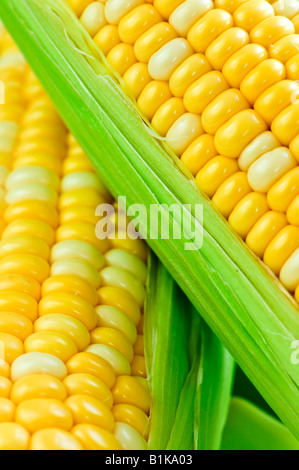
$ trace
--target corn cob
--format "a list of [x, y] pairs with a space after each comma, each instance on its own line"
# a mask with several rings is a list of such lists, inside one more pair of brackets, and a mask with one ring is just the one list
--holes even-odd
[[[3, 128], [10, 122], [15, 126], [9, 149], [1, 149], [3, 197], [2, 210], [3, 216], [2, 239], [0, 243], [0, 342], [3, 346], [4, 358], [0, 366], [0, 449], [64, 450], [119, 449], [145, 449], [148, 430], [150, 399], [146, 381], [143, 340], [143, 309], [146, 275], [146, 247], [140, 240], [119, 240], [113, 243], [108, 240], [99, 240], [95, 235], [95, 207], [111, 198], [73, 137], [69, 134], [31, 71], [25, 69], [25, 61], [18, 55], [18, 63], [2, 67], [0, 71], [10, 92], [15, 77], [19, 77], [18, 90], [9, 95], [1, 116]], [[9, 63], [16, 51], [7, 50], [11, 44], [8, 37], [2, 44], [2, 54]]]
[[[198, 2], [157, 0], [153, 2], [111, 0], [99, 2], [68, 0], [76, 15], [117, 72], [122, 76], [127, 88], [136, 100], [141, 112], [179, 157], [196, 179], [199, 186], [211, 198], [218, 209], [255, 254], [278, 276], [285, 287], [299, 300], [299, 190], [297, 118], [298, 110], [298, 55], [299, 40], [292, 22], [287, 18], [274, 14], [279, 12], [278, 5], [259, 0], [222, 0]], [[297, 13], [296, 6], [289, 11]]]

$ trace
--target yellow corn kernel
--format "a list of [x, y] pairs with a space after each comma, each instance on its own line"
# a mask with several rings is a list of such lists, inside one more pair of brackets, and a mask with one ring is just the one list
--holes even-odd
[[214, 1], [215, 5], [215, 8], [218, 8], [223, 9], [231, 13], [232, 13], [239, 7], [244, 3], [245, 3], [249, 0], [216, 0]]
[[208, 104], [212, 102], [219, 94], [223, 92], [229, 88], [228, 84], [222, 73], [216, 71], [212, 71], [204, 75], [193, 83], [187, 90], [184, 96], [184, 104], [186, 109], [191, 113], [196, 113], [201, 114]]
[[[43, 283], [42, 290], [42, 296], [45, 297], [48, 295], [55, 293], [66, 293], [70, 294], [75, 295], [82, 298], [95, 307], [98, 303], [98, 296], [96, 291], [94, 287], [82, 278], [76, 275], [69, 275], [64, 275], [54, 276], [49, 278]], [[0, 288], [1, 286], [1, 277], [0, 279]]]
[[14, 274], [18, 274], [27, 276], [31, 277], [40, 283], [41, 283], [48, 277], [49, 271], [49, 266], [47, 262], [43, 259], [37, 256], [24, 254], [20, 254], [16, 255], [11, 255], [4, 258], [0, 260], [0, 275]]
[[65, 175], [69, 174], [69, 173], [85, 171], [89, 171], [89, 172], [93, 170], [92, 164], [85, 158], [85, 155], [81, 149], [80, 150], [80, 154], [75, 156], [71, 155], [71, 153], [69, 150], [69, 155], [62, 163], [62, 174]]
[[234, 209], [231, 214], [229, 218], [229, 222], [239, 236], [245, 239], [250, 231], [258, 220], [266, 213], [269, 209], [266, 196], [262, 194], [254, 192], [251, 192], [240, 201]]
[[90, 35], [92, 37], [96, 35], [107, 23], [105, 17], [104, 11], [105, 7], [103, 3], [97, 1], [89, 4], [83, 12], [80, 18], [81, 23], [85, 29]]
[[298, 83], [290, 80], [284, 80], [277, 83], [269, 88], [263, 93], [259, 97], [256, 101], [254, 107], [256, 111], [260, 114], [267, 123], [267, 124], [271, 125], [276, 116], [287, 107], [293, 103], [299, 96], [299, 88]]
[[90, 344], [90, 336], [88, 331], [86, 327], [78, 320], [70, 316], [65, 315], [61, 314], [55, 314], [51, 314], [42, 316], [35, 322], [34, 326], [35, 332], [52, 332], [59, 333], [66, 336], [71, 339], [76, 346], [79, 352], [83, 350]]
[[134, 450], [132, 449], [141, 450], [147, 450], [147, 446], [146, 442], [142, 436], [132, 427], [127, 424], [118, 422], [115, 426], [114, 433], [115, 436], [120, 443], [123, 450]]
[[143, 305], [145, 296], [145, 289], [141, 281], [132, 274], [126, 270], [116, 267], [111, 266], [103, 269], [100, 274], [103, 286], [110, 286], [115, 287], [122, 288], [128, 292], [136, 301], [140, 307]]
[[113, 370], [116, 376], [123, 375], [131, 375], [131, 369], [130, 364], [126, 357], [113, 347], [102, 344], [92, 344], [86, 348], [86, 351], [94, 354], [102, 358], [108, 362]]
[[23, 402], [17, 406], [15, 417], [15, 421], [19, 424], [25, 427], [28, 431], [32, 433], [48, 427], [56, 427], [67, 430], [71, 429], [73, 422], [72, 416], [66, 405], [55, 399], [32, 399]]
[[272, 185], [276, 183], [279, 178], [296, 166], [296, 160], [288, 149], [284, 147], [280, 147], [263, 155], [251, 165], [248, 171], [248, 180], [250, 185], [253, 190], [264, 193], [268, 192]]
[[6, 292], [0, 292], [0, 312], [5, 311], [11, 311], [23, 315], [28, 318], [33, 322], [35, 321], [38, 315], [38, 308], [36, 300], [30, 296], [19, 292], [8, 291]]
[[299, 135], [297, 135], [291, 142], [289, 146], [289, 148], [292, 153], [296, 159], [299, 164]]
[[92, 353], [88, 352], [83, 352], [77, 354], [70, 359], [67, 363], [67, 367], [69, 374], [84, 373], [93, 375], [104, 382], [111, 389], [115, 381], [115, 375], [110, 365], [105, 360], [98, 356]]
[[221, 70], [228, 59], [236, 52], [241, 49], [251, 41], [247, 32], [240, 28], [231, 28], [224, 32], [216, 39], [210, 44], [206, 51], [206, 56], [208, 60], [212, 66], [215, 70]]
[[66, 390], [61, 381], [55, 377], [50, 375], [38, 375], [32, 374], [21, 378], [15, 382], [12, 388], [11, 395], [11, 400], [17, 405], [25, 401], [33, 399], [39, 399], [43, 398], [54, 399], [60, 401], [64, 401], [67, 396]]
[[191, 45], [195, 51], [205, 53], [208, 47], [219, 35], [233, 26], [233, 20], [231, 15], [225, 11], [220, 9], [215, 9], [210, 11], [200, 19], [196, 23], [190, 30], [187, 37]]
[[31, 219], [19, 219], [12, 222], [6, 227], [2, 235], [3, 240], [7, 241], [11, 238], [22, 236], [37, 237], [43, 241], [49, 246], [53, 245], [55, 238], [55, 234], [53, 228], [48, 224], [39, 220]]
[[118, 31], [120, 39], [125, 43], [130, 44], [135, 44], [138, 38], [143, 34], [150, 28], [156, 24], [162, 21], [162, 18], [156, 9], [150, 5], [146, 4], [137, 7], [120, 20]]
[[257, 66], [261, 63], [268, 58], [268, 54], [265, 48], [257, 44], [248, 44], [240, 50], [234, 53], [226, 62], [223, 67], [222, 72], [225, 78], [229, 83], [232, 87], [239, 88], [241, 83], [248, 74]]
[[295, 28], [290, 20], [282, 16], [273, 16], [265, 19], [258, 24], [251, 30], [250, 34], [251, 42], [260, 44], [267, 48], [283, 37], [295, 33]]
[[194, 177], [198, 173], [201, 168], [203, 168], [206, 163], [214, 157], [218, 155], [214, 145], [214, 137], [207, 134], [203, 134], [196, 139], [192, 142], [181, 156], [181, 160], [188, 169]]
[[0, 319], [0, 329], [1, 333], [5, 333], [10, 335], [15, 336], [23, 342], [33, 331], [33, 324], [28, 318], [23, 315], [17, 313], [11, 312], [1, 312]]
[[296, 226], [299, 226], [299, 197], [297, 196], [296, 196], [288, 208], [287, 213], [287, 218], [289, 223]]
[[215, 136], [215, 146], [217, 150], [221, 155], [233, 158], [238, 158], [247, 145], [256, 137], [263, 132], [267, 130], [266, 124], [260, 116], [253, 110], [248, 109], [240, 112], [234, 116], [218, 130]]
[[139, 279], [142, 283], [146, 283], [147, 273], [147, 267], [137, 256], [127, 252], [124, 250], [119, 250], [115, 249], [108, 251], [105, 255], [105, 260], [107, 265], [117, 267], [125, 270], [130, 272], [134, 276]]
[[171, 98], [171, 94], [168, 83], [161, 81], [150, 81], [145, 87], [141, 93], [137, 102], [139, 108], [141, 112], [145, 115], [147, 119], [151, 121], [154, 115], [158, 109], [163, 103]]
[[86, 450], [121, 450], [120, 444], [111, 432], [94, 425], [90, 424], [80, 424], [73, 427], [72, 434], [79, 440]]
[[282, 111], [274, 120], [271, 127], [272, 131], [275, 135], [281, 142], [283, 145], [288, 146], [293, 139], [298, 135], [299, 129], [299, 104], [298, 100], [293, 104], [292, 104]]
[[180, 36], [186, 36], [191, 28], [197, 20], [204, 16], [207, 12], [213, 8], [213, 2], [210, 0], [202, 0], [201, 2], [197, 2], [197, 0], [189, 0], [185, 1], [173, 11], [169, 19], [169, 22], [174, 28]]
[[286, 68], [287, 78], [294, 80], [298, 80], [299, 74], [299, 54], [297, 54], [286, 62]]
[[135, 355], [131, 364], [131, 373], [133, 376], [137, 376], [146, 378], [147, 376], [146, 369], [145, 360], [144, 356]]
[[51, 354], [44, 353], [38, 352], [31, 352], [18, 357], [13, 363], [11, 367], [11, 380], [15, 382], [23, 377], [32, 375], [37, 374], [44, 374], [51, 375], [59, 379], [59, 380], [63, 380], [67, 374], [67, 370], [63, 362], [59, 359]]
[[101, 305], [96, 308], [96, 312], [98, 317], [98, 327], [107, 327], [119, 330], [128, 340], [132, 345], [136, 342], [137, 334], [136, 328], [134, 324], [130, 318], [123, 312], [117, 308], [106, 305]]
[[72, 395], [66, 399], [65, 404], [72, 414], [73, 418], [74, 424], [92, 424], [103, 428], [109, 431], [113, 431], [114, 425], [114, 418], [112, 413], [102, 402], [95, 398], [91, 396], [87, 395]]
[[198, 137], [204, 133], [201, 122], [201, 118], [196, 114], [186, 113], [178, 119], [175, 122], [169, 130], [166, 136], [166, 140], [171, 149], [179, 156], [181, 156], [190, 144]]
[[93, 343], [106, 345], [111, 347], [115, 349], [125, 356], [127, 360], [131, 363], [134, 355], [132, 346], [129, 342], [125, 335], [120, 331], [116, 329], [107, 327], [98, 327], [91, 332], [91, 342]]
[[0, 450], [28, 450], [30, 436], [27, 430], [22, 426], [16, 423], [8, 422], [10, 423], [0, 423]]
[[264, 257], [264, 261], [267, 266], [278, 276], [283, 266], [292, 254], [299, 246], [299, 227], [288, 225], [281, 230], [274, 238], [268, 246], [265, 252]]
[[136, 8], [145, 2], [142, 0], [107, 0], [105, 7], [105, 15], [109, 23], [114, 24], [118, 24], [123, 17]]
[[93, 0], [67, 0], [68, 3], [73, 11], [77, 17], [79, 17], [85, 9], [92, 1]]
[[213, 197], [213, 202], [225, 218], [228, 218], [231, 213], [235, 207], [245, 196], [251, 192], [249, 184], [248, 185], [247, 173], [238, 171], [224, 181], [219, 187]]
[[274, 16], [275, 12], [272, 6], [266, 1], [256, 0], [252, 0], [254, 1], [247, 2], [235, 10], [233, 15], [236, 26], [244, 29], [249, 32], [263, 20]]
[[296, 34], [298, 35], [299, 33], [299, 14], [297, 15], [296, 16], [292, 18], [292, 22], [294, 25]]
[[168, 100], [160, 106], [154, 115], [151, 124], [158, 134], [165, 137], [169, 130], [179, 117], [180, 118], [186, 111], [183, 102], [180, 98], [173, 97]]
[[202, 124], [205, 131], [209, 134], [215, 134], [219, 128], [229, 120], [233, 116], [241, 111], [249, 108], [249, 105], [247, 101], [239, 90], [230, 88], [232, 89], [227, 90], [222, 93], [217, 97], [207, 106], [203, 112], [202, 117]]
[[53, 246], [51, 253], [51, 259], [52, 263], [61, 260], [61, 259], [76, 258], [82, 259], [88, 262], [95, 267], [96, 270], [101, 270], [104, 265], [104, 260], [103, 256], [100, 251], [96, 249], [93, 245], [80, 240], [66, 240]]
[[247, 171], [252, 164], [260, 157], [266, 153], [271, 151], [279, 147], [280, 147], [280, 143], [271, 131], [266, 131], [255, 138], [242, 152], [238, 160], [239, 165], [242, 170]]
[[286, 77], [286, 73], [285, 68], [282, 63], [274, 59], [267, 59], [254, 68], [243, 80], [241, 83], [240, 88], [241, 91], [250, 103], [253, 104], [261, 94], [271, 86], [278, 82], [282, 80]]
[[35, 165], [39, 166], [41, 165], [46, 168], [54, 172], [59, 176], [61, 172], [61, 160], [54, 156], [49, 152], [43, 152], [31, 151], [26, 154], [23, 153], [22, 156], [15, 160], [13, 167], [18, 168], [25, 167], [29, 165]]
[[143, 262], [147, 262], [148, 251], [147, 246], [144, 241], [138, 238], [133, 240], [128, 237], [126, 233], [120, 232], [119, 237], [117, 233], [115, 237], [114, 237], [109, 240], [112, 248], [116, 248], [123, 249], [132, 253], [139, 257]]
[[284, 265], [281, 270], [280, 275], [280, 279], [282, 283], [289, 291], [294, 292], [299, 284], [299, 274], [298, 276], [299, 270], [299, 250], [297, 247], [297, 249], [291, 256]]
[[91, 330], [96, 326], [97, 322], [97, 316], [93, 307], [84, 299], [72, 294], [62, 293], [58, 293], [54, 293], [42, 298], [39, 304], [39, 313], [40, 317], [50, 314], [54, 314], [58, 312], [63, 315], [68, 315], [82, 322], [85, 327], [89, 330]]
[[50, 428], [48, 429], [43, 429], [34, 433], [30, 441], [29, 450], [39, 450], [41, 451], [46, 450], [66, 450], [73, 451], [84, 450], [84, 448], [76, 437], [70, 433], [61, 429], [55, 428]]
[[291, 58], [298, 54], [299, 40], [297, 33], [292, 35], [289, 35], [284, 37], [279, 40], [274, 44], [270, 48], [269, 52], [271, 57], [280, 61], [285, 64]]
[[60, 359], [65, 362], [71, 357], [78, 352], [78, 351], [74, 343], [70, 338], [65, 335], [55, 332], [44, 332], [37, 332], [27, 337], [24, 343], [25, 352], [42, 352], [52, 354]]
[[110, 390], [104, 382], [93, 375], [84, 373], [77, 373], [75, 374], [70, 374], [64, 379], [63, 383], [68, 394], [68, 396], [79, 395], [81, 394], [91, 396], [104, 403], [104, 404], [108, 409], [112, 409], [113, 401], [112, 395]]
[[0, 377], [0, 397], [5, 398], [9, 398], [10, 396], [12, 385], [11, 381], [8, 378], [4, 377]]
[[175, 70], [179, 65], [192, 55], [193, 51], [189, 43], [186, 39], [182, 38], [176, 38], [162, 46], [155, 54], [151, 56], [148, 65], [148, 69], [151, 76], [154, 80], [163, 80], [168, 81]]
[[62, 194], [59, 200], [59, 207], [60, 211], [68, 208], [72, 208], [75, 206], [81, 206], [92, 207], [93, 209], [104, 202], [105, 202], [101, 195], [97, 191], [93, 189], [87, 188], [82, 189], [78, 189], [66, 192]]
[[271, 209], [282, 212], [286, 213], [287, 210], [292, 201], [299, 193], [299, 169], [297, 165], [295, 168], [288, 172], [273, 185], [269, 190], [267, 196], [269, 205]]
[[112, 48], [108, 54], [107, 59], [114, 69], [122, 76], [123, 76], [128, 69], [135, 63], [136, 63], [136, 59], [134, 53], [134, 47], [129, 44], [120, 43]]
[[109, 242], [107, 239], [101, 240], [96, 237], [95, 231], [95, 227], [89, 223], [83, 222], [74, 222], [65, 225], [61, 225], [56, 232], [56, 239], [57, 243], [64, 241], [73, 240], [81, 240], [88, 243], [92, 245], [96, 248], [103, 254], [109, 247]]
[[85, 205], [79, 206], [73, 205], [64, 210], [60, 211], [60, 223], [63, 225], [74, 222], [86, 222], [91, 224], [95, 226], [98, 222], [98, 218], [96, 217], [95, 212], [93, 207], [83, 206]]
[[129, 92], [133, 94], [135, 99], [137, 100], [145, 87], [152, 80], [149, 74], [147, 65], [139, 62], [134, 64], [127, 70], [123, 76], [123, 79], [126, 84], [128, 88]]
[[118, 34], [118, 30], [117, 26], [108, 24], [98, 31], [98, 32], [93, 38], [93, 39], [97, 46], [101, 49], [105, 56], [107, 56], [107, 55], [113, 47], [120, 43], [120, 39]]
[[199, 78], [206, 73], [211, 72], [211, 67], [203, 54], [198, 53], [192, 55], [184, 61], [171, 75], [169, 85], [170, 85], [170, 89], [173, 95], [182, 98], [189, 87]]
[[114, 307], [124, 312], [131, 320], [136, 326], [140, 320], [140, 311], [139, 307], [137, 303], [132, 296], [122, 289], [115, 287], [103, 287], [98, 290], [99, 298], [99, 304]]
[[99, 192], [105, 199], [109, 199], [110, 195], [107, 190], [102, 183], [99, 178], [95, 173], [86, 171], [79, 172], [73, 172], [65, 176], [62, 181], [61, 186], [62, 192], [72, 191], [75, 190], [87, 188], [89, 189], [93, 189]]
[[134, 50], [136, 58], [140, 62], [148, 63], [151, 57], [163, 46], [177, 37], [176, 33], [172, 26], [166, 22], [160, 22], [149, 29], [142, 35], [138, 38], [134, 45]]
[[37, 256], [46, 260], [48, 262], [50, 253], [49, 245], [45, 241], [40, 238], [28, 235], [22, 235], [18, 236], [13, 236], [8, 238], [4, 238], [0, 243], [0, 258], [11, 255], [22, 254], [31, 254]]
[[0, 397], [0, 423], [9, 422], [14, 420], [15, 408], [15, 407], [14, 403], [10, 400], [9, 399]]
[[143, 334], [138, 334], [137, 337], [137, 339], [134, 345], [134, 353], [135, 355], [144, 356], [144, 338]]
[[184, 2], [184, 0], [154, 0], [154, 5], [161, 15], [166, 19], [168, 19], [171, 14], [180, 4]]
[[149, 424], [149, 420], [146, 414], [138, 408], [134, 406], [130, 405], [115, 405], [112, 410], [116, 422], [121, 422], [126, 424], [132, 427], [142, 436], [146, 438], [147, 436]]
[[279, 231], [287, 225], [287, 220], [284, 214], [277, 212], [269, 211], [263, 216], [262, 216], [249, 233], [246, 239], [246, 243], [249, 247], [255, 254], [261, 258], [263, 258], [265, 251], [267, 247], [271, 241]]
[[129, 376], [120, 376], [115, 378], [116, 380], [112, 392], [114, 400], [114, 404], [127, 404], [135, 406], [142, 410], [146, 414], [148, 415], [150, 408], [150, 396], [148, 392], [139, 382], [136, 378]]
[[39, 201], [23, 201], [11, 205], [6, 209], [3, 216], [6, 223], [9, 224], [17, 220], [22, 219], [35, 219], [39, 220], [43, 222], [47, 222], [51, 227], [56, 228], [58, 225], [58, 215], [56, 210], [51, 203], [47, 202]]
[[236, 160], [226, 157], [218, 156], [211, 159], [199, 172], [196, 177], [196, 180], [199, 186], [210, 198], [214, 196], [215, 193], [219, 187], [228, 177], [237, 172], [239, 168]]
[[[51, 267], [51, 276], [65, 275], [69, 275], [75, 272], [79, 277], [84, 279], [87, 282], [91, 284], [91, 286], [97, 289], [100, 285], [100, 276], [96, 269], [89, 263], [83, 260], [79, 259], [62, 259], [64, 260], [56, 261]], [[0, 273], [1, 271], [1, 261], [0, 263]]]
[[40, 167], [34, 166], [30, 166], [26, 168], [20, 168], [13, 171], [9, 174], [5, 182], [5, 186], [8, 191], [24, 183], [34, 183], [38, 182], [40, 184], [52, 187], [56, 192], [59, 187], [59, 179], [55, 173], [47, 169]]
[[57, 200], [57, 193], [50, 187], [37, 183], [24, 183], [8, 191], [5, 199], [6, 203], [10, 205], [29, 200], [36, 200], [50, 203], [54, 206], [56, 206]]

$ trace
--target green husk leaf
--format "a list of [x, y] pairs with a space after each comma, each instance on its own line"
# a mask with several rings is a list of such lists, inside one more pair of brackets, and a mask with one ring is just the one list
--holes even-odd
[[225, 450], [299, 450], [299, 443], [288, 430], [288, 429], [277, 420], [263, 411], [259, 408], [246, 400], [234, 396], [231, 402], [229, 414], [223, 436], [222, 449]]
[[235, 364], [231, 356], [218, 339], [203, 322], [201, 334], [202, 339], [201, 344], [201, 359], [198, 377], [198, 382], [195, 406], [195, 435], [196, 449], [201, 450], [219, 450], [221, 446], [222, 436], [228, 413], [231, 397], [234, 376]]
[[[1, 18], [21, 49], [68, 125], [90, 158], [102, 179], [114, 196], [126, 195], [128, 204], [143, 204], [149, 215], [151, 204], [191, 204], [184, 211], [192, 220], [191, 229], [184, 227], [184, 239], [147, 240], [151, 247], [209, 325], [281, 419], [299, 438], [299, 368], [291, 359], [291, 345], [299, 336], [298, 306], [248, 250], [197, 187], [193, 179], [174, 156], [166, 152], [162, 145], [154, 139], [132, 104], [111, 76], [100, 52], [71, 12], [63, 0], [1, 0], [0, 7]], [[201, 222], [195, 211], [196, 204], [202, 204], [204, 213], [203, 232], [204, 246], [196, 251], [185, 251], [185, 242], [193, 239], [192, 229], [196, 226], [200, 230]], [[145, 239], [148, 234], [147, 215], [143, 215], [139, 228]], [[182, 229], [181, 220], [174, 215], [171, 220]]]
[[149, 448], [156, 450], [220, 450], [221, 439], [229, 408], [234, 371], [234, 360], [203, 321], [162, 264], [154, 255], [150, 254], [146, 304], [145, 309], [145, 353], [148, 375], [148, 379], [152, 397], [151, 422], [151, 431], [149, 439]]
[[[156, 450], [165, 450], [173, 425], [181, 391], [189, 371], [189, 360], [188, 347], [191, 317], [190, 313], [191, 305], [165, 268], [153, 254], [150, 255], [147, 289], [147, 298], [145, 308], [145, 326], [144, 331], [146, 364], [148, 375], [148, 380], [152, 398], [151, 417], [151, 430], [149, 438], [149, 448]], [[182, 435], [183, 443], [187, 435]]]

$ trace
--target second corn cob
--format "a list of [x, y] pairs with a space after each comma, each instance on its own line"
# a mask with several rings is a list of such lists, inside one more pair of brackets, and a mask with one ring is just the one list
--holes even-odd
[[263, 0], [237, 1], [196, 2], [192, 0], [173, 2], [156, 0], [152, 5], [143, 1], [122, 2], [117, 0], [102, 2], [73, 2], [69, 2], [83, 25], [106, 55], [108, 60], [123, 78], [143, 114], [181, 159], [216, 206], [254, 253], [264, 261], [298, 300], [299, 292], [299, 234], [298, 203], [299, 199], [298, 146], [296, 119], [298, 109], [297, 98], [299, 90], [296, 80], [299, 42], [293, 25], [289, 19], [275, 14], [279, 10]]
[[[3, 228], [0, 246], [0, 339], [3, 355], [0, 368], [0, 448], [43, 450], [115, 449], [146, 448], [150, 399], [147, 387], [144, 361], [142, 313], [146, 275], [146, 247], [138, 240], [130, 243], [120, 240], [116, 248], [107, 240], [101, 241], [95, 237], [95, 207], [102, 202], [110, 200], [110, 196], [100, 182], [90, 164], [72, 136], [67, 137], [67, 132], [56, 112], [35, 78], [19, 55], [17, 66], [11, 52], [2, 40], [2, 57], [14, 63], [0, 67], [7, 86], [7, 99], [3, 113], [2, 124], [13, 123], [14, 100], [8, 93], [12, 83], [11, 76], [20, 75], [19, 93], [15, 93], [16, 102], [25, 104], [15, 116], [16, 135], [8, 149], [2, 151], [3, 173]], [[26, 78], [26, 87], [20, 86]]]

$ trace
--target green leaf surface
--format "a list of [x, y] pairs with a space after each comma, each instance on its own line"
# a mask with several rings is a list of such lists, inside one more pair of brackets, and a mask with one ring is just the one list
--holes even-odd
[[[164, 267], [152, 253], [150, 257], [147, 290], [147, 298], [145, 308], [145, 353], [149, 384], [152, 397], [151, 420], [151, 430], [149, 440], [149, 449], [160, 450], [165, 450], [174, 422], [182, 388], [186, 380], [190, 366], [189, 357], [189, 338], [192, 306]], [[185, 439], [185, 435], [181, 437]]]
[[227, 418], [231, 397], [234, 375], [235, 364], [231, 356], [208, 327], [203, 322], [201, 334], [202, 338], [201, 359], [198, 377], [198, 382], [195, 406], [195, 435], [196, 449], [201, 450], [219, 450], [221, 446], [222, 435]]
[[299, 443], [288, 430], [288, 429], [277, 420], [246, 400], [234, 396], [231, 403], [229, 414], [223, 437], [222, 446], [222, 450], [299, 450]]
[[[114, 196], [126, 195], [128, 204], [143, 203], [149, 215], [151, 204], [191, 204], [183, 210], [191, 221], [191, 228], [182, 227], [182, 221], [176, 215], [172, 216], [173, 224], [184, 231], [183, 239], [148, 240], [151, 247], [206, 321], [280, 418], [299, 439], [299, 367], [291, 361], [291, 344], [299, 338], [298, 307], [276, 281], [248, 250], [204, 195], [198, 190], [192, 177], [182, 166], [177, 158], [166, 151], [159, 141], [155, 140], [130, 101], [110, 74], [103, 57], [90, 38], [62, 0], [0, 0], [0, 16], [14, 38], [70, 128], [92, 161], [102, 180]], [[201, 221], [196, 214], [195, 206], [202, 203], [204, 214], [203, 230], [204, 240], [202, 248], [195, 251], [185, 251], [185, 244], [193, 239], [193, 228], [201, 229]], [[141, 232], [146, 239], [149, 228], [146, 216], [139, 227]]]

